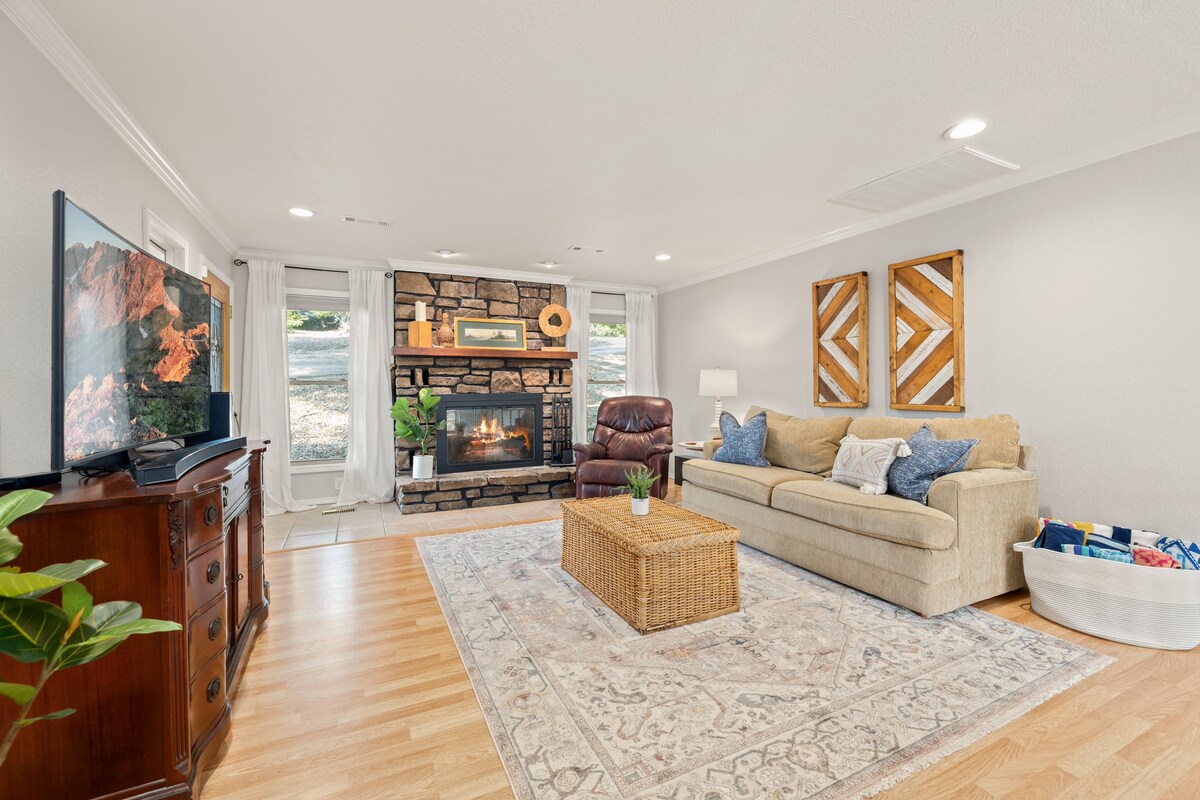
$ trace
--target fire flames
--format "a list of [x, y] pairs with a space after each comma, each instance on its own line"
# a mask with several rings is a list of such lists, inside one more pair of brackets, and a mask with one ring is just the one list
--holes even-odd
[[478, 444], [493, 444], [514, 439], [523, 439], [526, 447], [530, 445], [528, 435], [525, 431], [516, 430], [508, 431], [502, 426], [497, 418], [485, 418], [472, 431], [474, 442]]

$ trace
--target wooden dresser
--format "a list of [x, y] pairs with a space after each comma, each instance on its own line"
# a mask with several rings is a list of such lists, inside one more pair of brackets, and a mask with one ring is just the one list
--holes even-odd
[[[268, 587], [264, 577], [262, 463], [265, 443], [208, 460], [177, 483], [138, 487], [125, 472], [85, 481], [70, 475], [43, 509], [12, 526], [26, 546], [16, 563], [25, 570], [81, 558], [100, 558], [110, 565], [81, 580], [98, 602], [128, 599], [142, 604], [144, 616], [178, 621], [182, 632], [133, 637], [115, 651], [92, 664], [61, 671], [50, 680], [34, 708], [36, 714], [73, 706], [78, 712], [65, 719], [34, 724], [20, 734], [0, 775], [0, 797], [36, 800], [197, 797], [202, 771], [211, 767], [230, 728], [229, 698], [256, 635], [267, 615]], [[33, 683], [38, 665], [23, 665], [3, 658], [3, 680]], [[12, 703], [0, 705], [0, 726], [6, 731], [14, 715]]]

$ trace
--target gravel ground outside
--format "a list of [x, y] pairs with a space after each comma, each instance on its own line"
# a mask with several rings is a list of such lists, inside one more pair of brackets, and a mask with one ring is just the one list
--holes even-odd
[[[345, 458], [348, 440], [348, 361], [349, 331], [314, 332], [310, 331], [292, 331], [288, 334], [291, 461], [340, 460]], [[310, 383], [310, 381], [332, 381], [336, 383]]]

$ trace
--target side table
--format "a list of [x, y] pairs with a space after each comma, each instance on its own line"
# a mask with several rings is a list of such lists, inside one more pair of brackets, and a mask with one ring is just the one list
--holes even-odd
[[682, 466], [685, 461], [697, 458], [703, 458], [704, 454], [702, 450], [698, 451], [685, 448], [677, 444], [673, 449], [673, 458], [674, 482], [676, 486], [682, 486]]

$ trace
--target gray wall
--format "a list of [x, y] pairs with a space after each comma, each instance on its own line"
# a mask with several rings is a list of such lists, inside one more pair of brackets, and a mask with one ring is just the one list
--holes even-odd
[[231, 257], [14, 26], [7, 16], [0, 15], [0, 250], [0, 476], [48, 469], [50, 461], [52, 192], [61, 189], [112, 228], [139, 245], [143, 243], [143, 206], [147, 206], [188, 241], [190, 266], [197, 270], [201, 253], [235, 280], [234, 359], [232, 372], [235, 392], [240, 379], [240, 300], [245, 290], [245, 272], [233, 266]]
[[[739, 370], [739, 397], [726, 399], [726, 408], [739, 416], [753, 403], [801, 416], [840, 414], [902, 414], [888, 409], [887, 264], [957, 248], [964, 249], [966, 400], [967, 416], [1006, 412], [1020, 420], [1023, 441], [1039, 448], [1042, 508], [1060, 516], [1151, 528], [1196, 537], [1196, 492], [1190, 457], [1200, 451], [1200, 355], [1200, 136], [1196, 134], [765, 265], [661, 295], [659, 327], [661, 386], [676, 408], [676, 440], [706, 437], [713, 400], [696, 396], [700, 368], [720, 366]], [[811, 282], [861, 270], [869, 271], [871, 404], [866, 410], [816, 409], [812, 404]]]

